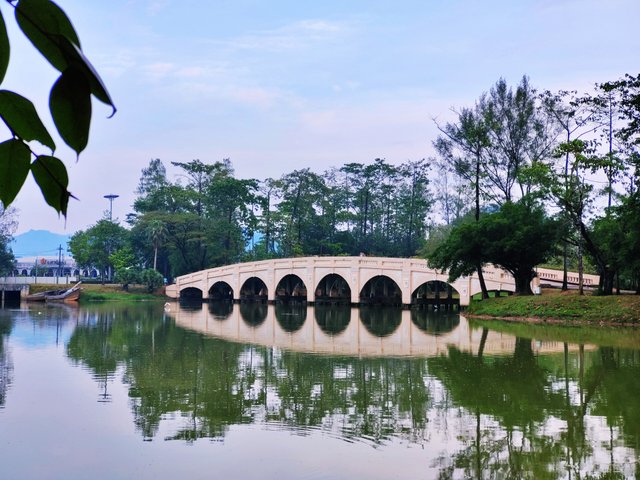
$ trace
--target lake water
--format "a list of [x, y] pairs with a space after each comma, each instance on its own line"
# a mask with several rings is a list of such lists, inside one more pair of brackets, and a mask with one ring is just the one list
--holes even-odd
[[455, 313], [374, 308], [366, 309], [213, 304], [194, 307], [109, 303], [86, 307], [33, 305], [0, 309], [0, 479], [172, 478], [271, 479], [634, 478], [640, 474], [640, 334], [638, 330], [567, 328], [472, 322]]

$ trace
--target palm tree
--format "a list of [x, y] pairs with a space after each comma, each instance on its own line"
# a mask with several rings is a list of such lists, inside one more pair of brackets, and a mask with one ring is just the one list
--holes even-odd
[[168, 235], [168, 231], [165, 222], [159, 219], [154, 219], [149, 222], [147, 228], [147, 235], [148, 239], [152, 242], [154, 248], [154, 252], [153, 269], [156, 270], [158, 250]]

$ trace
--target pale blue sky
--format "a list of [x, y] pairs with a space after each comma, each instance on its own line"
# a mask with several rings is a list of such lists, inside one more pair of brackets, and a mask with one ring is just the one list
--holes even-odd
[[[261, 1], [121, 0], [101, 1], [59, 0], [59, 4], [74, 22], [85, 52], [102, 75], [119, 110], [113, 119], [107, 119], [109, 109], [95, 100], [90, 145], [76, 164], [73, 152], [60, 147], [57, 153], [70, 170], [70, 189], [80, 200], [70, 202], [67, 224], [46, 206], [31, 180], [14, 205], [20, 210], [19, 232], [40, 228], [69, 233], [94, 223], [109, 205], [101, 196], [111, 192], [122, 196], [114, 202], [114, 216], [122, 219], [130, 210], [141, 169], [154, 157], [166, 162], [199, 159], [208, 163], [230, 157], [239, 177], [277, 177], [294, 169], [308, 167], [318, 171], [347, 162], [369, 162], [381, 156], [394, 164], [429, 157], [436, 133], [432, 118], [450, 119], [450, 108], [470, 105], [502, 76], [515, 85], [525, 73], [537, 89], [588, 89], [596, 82], [613, 80], [628, 72], [638, 74], [640, 0], [440, 1], [347, 1]], [[56, 73], [17, 32], [11, 10], [2, 2], [0, 8], [10, 28], [12, 55], [9, 73], [2, 86], [34, 98], [47, 125], [51, 124], [47, 106], [48, 92]]]

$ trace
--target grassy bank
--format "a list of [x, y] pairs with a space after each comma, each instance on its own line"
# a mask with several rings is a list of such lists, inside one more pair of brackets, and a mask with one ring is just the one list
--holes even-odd
[[[129, 287], [129, 291], [123, 291], [121, 285], [111, 284], [82, 284], [82, 291], [79, 302], [81, 303], [90, 302], [113, 301], [159, 301], [164, 300], [164, 295], [160, 292], [148, 293], [146, 287], [134, 285]], [[73, 285], [40, 284], [30, 285], [30, 293], [35, 293], [43, 291], [68, 288]]]
[[472, 302], [467, 311], [470, 317], [485, 317], [504, 318], [514, 320], [520, 320], [574, 324], [605, 324], [640, 325], [640, 296], [632, 295], [595, 296], [588, 294], [580, 297], [576, 291], [563, 292], [555, 289], [544, 289], [540, 296], [515, 296], [495, 298], [482, 301]]

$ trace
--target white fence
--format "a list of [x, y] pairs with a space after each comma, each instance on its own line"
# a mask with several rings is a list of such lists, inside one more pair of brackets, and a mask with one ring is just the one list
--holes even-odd
[[29, 276], [14, 276], [0, 277], [0, 284], [6, 284], [10, 285], [15, 284], [66, 284], [77, 283], [79, 280], [79, 276], [70, 275], [66, 276], [48, 276], [44, 277], [38, 276], [39, 277]]

